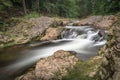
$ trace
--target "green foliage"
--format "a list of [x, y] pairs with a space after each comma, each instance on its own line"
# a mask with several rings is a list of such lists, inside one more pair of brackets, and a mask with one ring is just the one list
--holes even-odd
[[40, 10], [41, 12], [45, 12], [51, 14], [56, 14], [60, 16], [67, 17], [81, 17], [93, 14], [95, 15], [98, 14], [102, 15], [114, 13], [118, 11], [120, 11], [120, 1], [118, 0], [115, 1], [111, 0], [39, 0], [40, 2]]
[[45, 12], [49, 14], [56, 14], [60, 16], [67, 17], [77, 17], [78, 15], [78, 11], [77, 13], [78, 6], [76, 4], [76, 0], [46, 0], [42, 1], [44, 0], [40, 0], [40, 11]]
[[11, 1], [9, 0], [1, 0], [0, 5], [0, 10], [2, 10], [8, 7], [12, 7], [13, 6]]
[[114, 13], [118, 11], [119, 13], [120, 9], [120, 4], [119, 6], [120, 2], [119, 0], [113, 1], [115, 0], [91, 0], [92, 4], [92, 13], [95, 14], [102, 14], [102, 15]]
[[27, 13], [24, 17], [26, 18], [24, 19], [36, 18], [40, 16], [41, 15], [36, 12], [32, 12], [28, 14]]
[[11, 20], [14, 22], [16, 22], [20, 20], [19, 18], [15, 17], [11, 17]]
[[13, 26], [21, 22], [22, 20], [23, 22], [23, 19], [18, 17], [11, 17], [9, 21], [9, 23], [12, 23], [12, 27]]
[[94, 77], [89, 77], [89, 74], [91, 74], [91, 72], [96, 72], [98, 67], [99, 67], [101, 63], [101, 59], [103, 58], [99, 58], [99, 59], [84, 61], [79, 61], [72, 70], [69, 70], [68, 74], [61, 79], [64, 80], [98, 80], [96, 75], [92, 76]]
[[78, 7], [79, 6], [78, 10], [79, 16], [80, 17], [86, 16], [91, 14], [92, 10], [91, 9], [91, 1], [89, 0], [78, 0], [77, 3]]
[[68, 75], [62, 78], [64, 79], [61, 80], [96, 80], [95, 76], [94, 78], [89, 77], [88, 74], [90, 71], [94, 70], [94, 65], [90, 63], [79, 61], [76, 66], [75, 66], [73, 70], [70, 70]]
[[14, 2], [22, 2], [22, 0], [11, 0]]
[[7, 7], [12, 7], [12, 4], [10, 0], [2, 0], [2, 4]]
[[[25, 4], [24, 7], [25, 8], [27, 9], [25, 10], [28, 14], [28, 12], [32, 12], [35, 11], [40, 12], [47, 15], [49, 14], [56, 15], [64, 17], [71, 17], [69, 18], [73, 17], [73, 18], [86, 16], [90, 15], [94, 15], [98, 14], [103, 15], [108, 14], [112, 14], [120, 11], [120, 0], [25, 0]], [[24, 8], [22, 6], [23, 6], [23, 0], [1, 0], [0, 5], [0, 10], [4, 9], [8, 9], [12, 7], [13, 8], [18, 8], [19, 5], [20, 8]], [[34, 16], [32, 15], [34, 14], [30, 15], [28, 16]]]
[[0, 10], [3, 10], [4, 8], [4, 6], [2, 5], [0, 5]]

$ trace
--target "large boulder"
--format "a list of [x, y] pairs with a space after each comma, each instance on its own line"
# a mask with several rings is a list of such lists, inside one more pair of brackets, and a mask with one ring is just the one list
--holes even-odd
[[22, 42], [26, 42], [30, 41], [30, 40], [35, 38], [36, 37], [41, 35], [45, 29], [47, 29], [54, 21], [54, 19], [49, 17], [45, 17], [43, 16], [39, 18], [32, 18], [27, 21], [24, 21], [16, 26], [9, 30], [8, 32], [12, 34], [12, 36], [14, 36], [15, 43], [17, 44], [18, 42], [18, 44]]
[[88, 25], [89, 26], [93, 26], [97, 28], [104, 29], [108, 29], [111, 25], [112, 27], [113, 23], [118, 19], [114, 16], [113, 15], [109, 16], [92, 16], [78, 21], [74, 22], [74, 24], [72, 25], [81, 26]]
[[18, 78], [17, 80], [21, 79], [24, 80], [51, 80], [55, 79], [53, 80], [58, 80], [62, 79], [63, 76], [67, 75], [68, 71], [69, 70], [73, 69], [73, 68], [76, 64], [78, 62], [78, 58], [75, 57], [75, 55], [69, 53], [69, 52], [61, 50], [58, 51], [54, 53], [55, 54], [49, 57], [40, 59], [37, 63], [34, 70], [30, 72], [29, 72], [23, 76]]
[[57, 39], [60, 34], [60, 33], [62, 29], [60, 28], [51, 28], [51, 27], [47, 29], [44, 36], [39, 40], [52, 40]]
[[53, 18], [47, 17], [41, 16], [43, 17], [36, 18], [32, 18], [28, 20], [23, 20], [18, 24], [17, 25], [12, 27], [5, 32], [0, 32], [0, 47], [5, 47], [3, 46], [8, 45], [8, 43], [12, 41], [12, 44], [23, 44], [28, 42], [34, 39], [36, 39], [36, 38], [41, 36], [43, 32], [55, 22], [55, 19]]

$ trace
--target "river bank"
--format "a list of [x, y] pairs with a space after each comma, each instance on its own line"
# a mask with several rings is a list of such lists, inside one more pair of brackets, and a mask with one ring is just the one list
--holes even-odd
[[[116, 18], [115, 17], [111, 15], [112, 16], [92, 16], [85, 19], [79, 20], [66, 19], [55, 18], [45, 17], [43, 16], [39, 18], [32, 18], [28, 20], [24, 20], [19, 23], [16, 25], [10, 28], [6, 31], [5, 32], [1, 31], [0, 34], [0, 48], [2, 48], [10, 46], [19, 44], [23, 44], [36, 40], [51, 40], [48, 38], [55, 39], [59, 36], [60, 31], [57, 30], [59, 30], [63, 27], [69, 23], [73, 23], [73, 25], [80, 26], [93, 26], [97, 28], [106, 29], [108, 29], [116, 20]], [[52, 27], [49, 29], [47, 28]], [[46, 30], [47, 29], [49, 30]], [[47, 36], [44, 36], [45, 35]]]
[[[14, 27], [6, 33], [8, 33], [7, 36], [10, 35], [10, 39], [11, 38], [13, 39], [9, 41], [8, 37], [7, 39], [3, 38], [4, 40], [3, 41], [6, 39], [6, 42], [3, 42], [1, 41], [2, 48], [3, 47], [7, 45], [12, 43], [13, 45], [16, 44], [24, 44], [30, 42], [35, 39], [36, 40], [41, 40], [39, 41], [45, 40], [49, 40], [58, 39], [60, 33], [63, 28], [61, 28], [71, 22], [76, 26], [95, 26], [95, 28], [106, 29], [104, 30], [111, 28], [111, 27], [115, 22], [117, 20], [116, 17], [112, 16], [93, 16], [82, 20], [72, 20], [74, 21], [63, 19], [58, 19], [54, 20], [53, 18], [45, 17], [41, 17], [37, 19], [33, 19], [27, 21], [29, 22], [26, 22], [18, 24], [17, 28], [15, 27]], [[73, 67], [78, 66], [77, 69], [74, 70], [73, 68], [74, 73], [75, 71], [75, 74], [73, 74], [70, 73], [72, 72], [68, 72], [66, 75], [62, 76], [62, 79], [64, 80], [71, 79], [69, 78], [73, 76], [73, 80], [74, 80], [76, 76], [74, 75], [77, 74], [80, 72], [76, 73], [76, 71], [79, 67], [83, 68], [85, 65], [86, 67], [83, 72], [84, 74], [84, 77], [82, 78], [81, 78], [83, 75], [76, 75], [80, 77], [76, 78], [79, 79], [88, 79], [86, 78], [88, 75], [88, 78], [93, 77], [94, 78], [90, 80], [94, 80], [95, 75], [100, 66], [102, 58], [99, 56], [97, 57], [92, 59], [85, 62], [79, 61], [75, 61], [75, 65], [72, 64]], [[34, 73], [29, 73], [29, 72], [21, 77], [23, 80], [34, 80], [38, 78], [36, 77], [30, 77], [34, 75]], [[69, 61], [69, 56], [65, 58], [68, 60], [69, 64], [71, 61]], [[70, 68], [70, 71], [72, 71], [70, 67], [70, 66], [66, 67], [69, 69]], [[39, 70], [35, 70], [38, 73], [40, 73]], [[37, 24], [34, 23], [34, 20], [36, 20], [36, 22]], [[31, 22], [33, 22], [32, 26], [31, 27]], [[58, 80], [58, 76], [55, 75], [56, 77]], [[44, 67], [46, 68], [50, 67], [48, 66]], [[2, 32], [3, 36], [4, 37], [4, 34]], [[64, 58], [60, 60], [64, 60]], [[41, 76], [40, 74], [38, 77]], [[30, 26], [27, 25], [30, 24]], [[101, 35], [103, 34], [101, 33], [100, 33]], [[42, 60], [43, 59], [39, 60], [42, 61]], [[55, 67], [51, 68], [54, 69], [54, 68]], [[61, 66], [60, 69], [62, 69]], [[34, 70], [34, 69], [32, 70], [33, 72]], [[82, 72], [81, 70], [80, 74], [81, 73]], [[44, 21], [45, 23], [42, 22]], [[62, 57], [61, 53], [60, 54]], [[44, 58], [43, 61], [45, 60]], [[49, 73], [49, 68], [48, 71]], [[37, 75], [36, 73], [35, 76]], [[63, 77], [66, 76], [68, 77]], [[67, 54], [69, 54], [68, 52]], [[45, 62], [47, 62], [46, 60]], [[39, 67], [38, 69], [40, 69]], [[56, 71], [55, 73], [57, 73]], [[26, 76], [27, 74], [27, 78]], [[44, 74], [43, 76], [45, 76]], [[29, 24], [26, 24], [27, 23]], [[48, 59], [49, 61], [49, 58]], [[40, 63], [41, 65], [41, 62]], [[37, 68], [37, 65], [36, 66]], [[59, 70], [58, 71], [59, 73]]]
[[[36, 18], [32, 18], [28, 20], [24, 20], [22, 21], [18, 24], [17, 25], [10, 28], [6, 31], [4, 32], [1, 31], [0, 34], [0, 48], [1, 48], [14, 45], [19, 44], [23, 44], [33, 41], [38, 40], [45, 35], [45, 30], [50, 27], [56, 27], [66, 24], [68, 22], [68, 20], [66, 20], [65, 19], [66, 23], [62, 23], [64, 22], [64, 19], [63, 20], [61, 19], [46, 17], [42, 16], [44, 17]], [[56, 28], [54, 31], [54, 28], [52, 28], [54, 34], [55, 32]], [[59, 36], [57, 35], [57, 33], [55, 37]]]

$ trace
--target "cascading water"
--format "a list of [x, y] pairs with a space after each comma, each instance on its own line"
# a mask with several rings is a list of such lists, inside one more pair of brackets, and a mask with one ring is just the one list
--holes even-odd
[[97, 55], [98, 50], [106, 43], [106, 33], [105, 31], [101, 31], [105, 34], [104, 35], [100, 35], [100, 32], [101, 30], [96, 29], [89, 26], [66, 26], [64, 30], [61, 34], [61, 39], [57, 40], [53, 40], [41, 43], [32, 44], [28, 45], [34, 47], [28, 51], [23, 51], [23, 53], [28, 53], [26, 54], [21, 57], [22, 58], [18, 60], [12, 64], [6, 67], [2, 68], [2, 69], [4, 72], [5, 74], [3, 74], [2, 72], [1, 74], [5, 75], [6, 73], [9, 73], [9, 71], [11, 75], [13, 74], [17, 71], [26, 67], [27, 66], [32, 64], [39, 60], [41, 58], [47, 57], [53, 55], [54, 52], [58, 50], [73, 51], [74, 51], [79, 54], [76, 55], [81, 59], [88, 59], [93, 56]]

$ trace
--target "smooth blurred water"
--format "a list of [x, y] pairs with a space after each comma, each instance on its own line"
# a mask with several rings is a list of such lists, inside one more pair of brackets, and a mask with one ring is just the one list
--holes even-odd
[[[12, 52], [12, 56], [15, 56], [16, 53], [18, 55], [16, 59], [16, 57], [11, 61], [12, 63], [7, 66], [0, 68], [0, 80], [4, 77], [6, 76], [10, 78], [12, 76], [17, 72], [25, 69], [36, 62], [41, 58], [47, 57], [53, 55], [53, 53], [57, 51], [58, 50], [73, 51], [77, 53], [77, 57], [84, 60], [88, 59], [96, 55], [97, 55], [97, 53], [102, 46], [106, 44], [106, 35], [105, 31], [101, 31], [105, 34], [101, 36], [100, 33], [101, 30], [96, 29], [89, 26], [66, 26], [62, 33], [61, 34], [61, 39], [48, 41], [44, 42], [40, 42], [28, 44], [26, 47], [24, 45], [23, 49], [20, 48], [16, 48], [18, 49], [17, 51], [19, 52], [13, 51], [17, 49], [14, 49]], [[10, 54], [9, 52], [5, 53], [4, 50], [2, 53], [6, 54]], [[7, 80], [9, 78], [5, 79]], [[32, 48], [27, 48], [30, 47]], [[7, 56], [6, 57], [7, 59]], [[13, 61], [15, 62], [12, 62]]]

